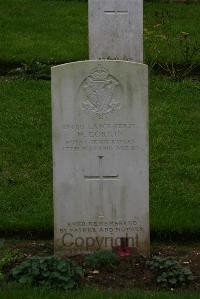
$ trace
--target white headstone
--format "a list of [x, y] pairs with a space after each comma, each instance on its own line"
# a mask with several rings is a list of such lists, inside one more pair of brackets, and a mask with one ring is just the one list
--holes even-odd
[[53, 120], [53, 139], [54, 203], [55, 253], [61, 255], [69, 255], [85, 253], [97, 250], [110, 249], [121, 246], [125, 242], [128, 246], [136, 249], [139, 253], [147, 255], [149, 251], [149, 211], [148, 188], [148, 78], [148, 71], [146, 65], [131, 62], [102, 60], [103, 61], [86, 61], [61, 65], [52, 68], [52, 98]]
[[89, 47], [90, 59], [113, 59], [132, 60], [135, 62], [143, 62], [143, 0], [89, 0]]

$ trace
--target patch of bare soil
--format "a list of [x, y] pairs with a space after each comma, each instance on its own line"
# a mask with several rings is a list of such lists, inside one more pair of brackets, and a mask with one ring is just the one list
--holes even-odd
[[[85, 275], [83, 281], [84, 285], [89, 287], [108, 288], [118, 289], [121, 288], [131, 288], [154, 289], [158, 288], [155, 278], [156, 278], [155, 273], [146, 268], [145, 264], [146, 260], [142, 257], [135, 256], [127, 257], [120, 257], [119, 263], [115, 268], [98, 270], [99, 269], [92, 269], [85, 266], [83, 256], [76, 256], [72, 258], [85, 269]], [[177, 244], [162, 244], [160, 243], [151, 245], [151, 256], [173, 256], [184, 266], [189, 267], [193, 273], [194, 279], [190, 284], [184, 287], [185, 288], [195, 290], [200, 290], [200, 244], [179, 245]], [[30, 256], [37, 255], [44, 256], [53, 254], [53, 244], [49, 241], [11, 241], [5, 243], [6, 248], [10, 250], [17, 250], [23, 258]], [[13, 264], [6, 270], [8, 271], [15, 265]]]

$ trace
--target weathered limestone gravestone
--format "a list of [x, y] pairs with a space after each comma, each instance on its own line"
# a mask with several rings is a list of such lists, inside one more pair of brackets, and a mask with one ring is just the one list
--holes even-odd
[[143, 0], [89, 0], [89, 39], [90, 59], [116, 59], [131, 60], [135, 62], [143, 62]]
[[121, 61], [103, 60], [71, 63], [58, 66], [52, 68], [52, 91], [54, 183], [55, 253], [61, 255], [70, 255], [90, 252], [96, 250], [111, 249], [125, 245], [133, 248], [144, 255], [148, 255], [149, 247], [148, 166], [148, 85], [147, 66], [137, 63]]
[[[149, 251], [149, 240], [148, 143], [148, 89], [147, 66], [140, 63], [143, 59], [143, 42], [142, 1], [136, 0], [89, 0], [89, 25], [90, 59], [102, 59], [97, 60], [65, 64], [52, 68], [52, 98], [53, 120], [54, 202], [54, 233], [55, 253], [59, 255], [70, 255], [81, 254], [98, 250], [118, 248], [131, 248], [141, 254], [148, 255]], [[136, 63], [121, 60], [132, 60]], [[101, 60], [110, 58], [116, 60]]]

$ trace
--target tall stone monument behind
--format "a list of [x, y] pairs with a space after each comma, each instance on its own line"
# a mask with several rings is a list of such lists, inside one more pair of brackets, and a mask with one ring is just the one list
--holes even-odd
[[[107, 250], [123, 248], [127, 248], [144, 255], [149, 255], [149, 184], [148, 169], [149, 165], [148, 152], [148, 68], [144, 64], [122, 60], [128, 52], [125, 52], [126, 46], [119, 54], [121, 60], [96, 60], [64, 64], [52, 68], [52, 102], [53, 124], [53, 163], [54, 209], [54, 235], [55, 253], [59, 255], [70, 255], [83, 254], [97, 250]], [[133, 7], [117, 6], [121, 2], [131, 5], [136, 1], [126, 0], [122, 1], [90, 0], [89, 5], [95, 4], [110, 16], [112, 8], [122, 13], [122, 9], [132, 11]], [[123, 30], [130, 32], [130, 22], [127, 22]], [[111, 55], [114, 59], [111, 46]], [[112, 6], [108, 8], [108, 2]], [[138, 60], [142, 59], [142, 55]]]
[[89, 50], [90, 54], [89, 56], [91, 60], [96, 59], [114, 59], [131, 60], [135, 62], [143, 62], [143, 0], [89, 0], [88, 10], [89, 16]]

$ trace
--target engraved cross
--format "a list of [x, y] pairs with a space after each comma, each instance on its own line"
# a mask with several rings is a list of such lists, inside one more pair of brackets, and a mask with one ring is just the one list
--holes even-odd
[[107, 15], [116, 15], [114, 16], [121, 15], [128, 15], [128, 11], [126, 10], [107, 10], [103, 12]]
[[118, 179], [119, 177], [119, 175], [109, 175], [111, 176], [105, 175], [103, 173], [103, 162], [104, 156], [98, 156], [99, 160], [99, 171], [98, 175], [88, 176], [84, 176], [85, 179], [90, 180], [101, 180], [99, 181], [107, 180], [111, 180]]
[[99, 181], [99, 196], [100, 200], [98, 204], [99, 204], [98, 211], [99, 217], [102, 218], [104, 217], [104, 213], [103, 204], [105, 202], [104, 197], [104, 180], [115, 180], [119, 178], [119, 175], [113, 175], [107, 176], [109, 175], [104, 175], [103, 168], [103, 162], [104, 156], [98, 156], [99, 167], [99, 171], [98, 175], [89, 176], [85, 176], [83, 177], [87, 180], [90, 180]]

